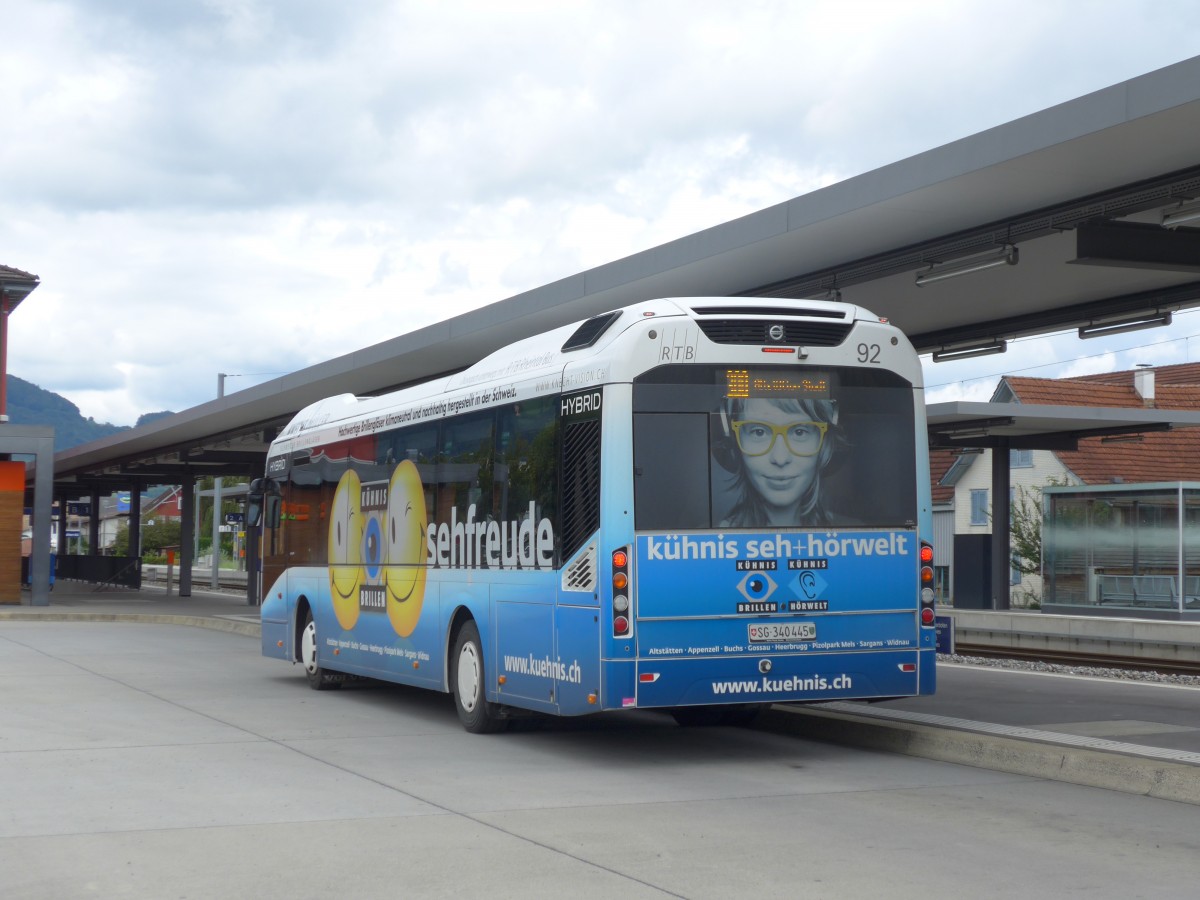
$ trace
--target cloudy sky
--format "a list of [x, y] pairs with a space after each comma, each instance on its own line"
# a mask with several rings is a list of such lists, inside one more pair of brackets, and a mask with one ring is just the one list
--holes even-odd
[[[1011, 0], [1005, 3], [837, 0], [653, 0], [457, 2], [364, 0], [6, 0], [0, 89], [0, 263], [37, 274], [43, 283], [10, 319], [9, 372], [66, 396], [96, 420], [131, 425], [144, 412], [185, 409], [216, 396], [218, 371], [228, 373], [227, 394], [734, 218], [1200, 53], [1200, 5], [1193, 0]], [[1020, 371], [1049, 376], [1200, 359], [1200, 315], [1182, 314], [1171, 328], [1126, 335], [1100, 347], [1071, 340], [1014, 343], [1008, 355], [927, 370], [933, 399], [987, 398], [998, 374]]]

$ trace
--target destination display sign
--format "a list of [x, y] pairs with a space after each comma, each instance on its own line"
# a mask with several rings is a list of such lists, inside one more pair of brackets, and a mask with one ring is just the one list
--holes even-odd
[[828, 373], [810, 370], [792, 373], [779, 368], [764, 369], [744, 368], [727, 368], [722, 374], [725, 399], [742, 399], [779, 397], [825, 399], [830, 398], [830, 377]]

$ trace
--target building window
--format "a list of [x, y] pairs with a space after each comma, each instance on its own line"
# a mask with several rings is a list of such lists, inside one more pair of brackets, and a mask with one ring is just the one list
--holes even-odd
[[989, 520], [988, 517], [988, 491], [985, 489], [979, 489], [970, 491], [971, 505], [971, 514], [970, 525], [987, 525]]
[[1018, 449], [1016, 450], [1010, 450], [1010, 468], [1029, 468], [1033, 466], [1032, 449]]

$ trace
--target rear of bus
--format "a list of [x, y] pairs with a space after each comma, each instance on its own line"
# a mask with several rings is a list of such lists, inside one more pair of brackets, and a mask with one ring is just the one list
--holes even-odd
[[[700, 708], [734, 715], [766, 703], [902, 697], [933, 692], [935, 651], [928, 455], [919, 360], [905, 336], [891, 325], [851, 305], [729, 299], [675, 301], [686, 314], [640, 323], [631, 361], [630, 407], [633, 539], [610, 556], [613, 604], [604, 706], [672, 708], [681, 719]], [[612, 404], [605, 416], [610, 439], [616, 431]]]

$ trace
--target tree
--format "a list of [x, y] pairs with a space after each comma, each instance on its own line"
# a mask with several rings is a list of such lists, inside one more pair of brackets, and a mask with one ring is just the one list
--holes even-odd
[[1024, 575], [1040, 575], [1042, 563], [1042, 532], [1043, 514], [1042, 493], [1043, 487], [1064, 486], [1070, 484], [1069, 479], [1050, 477], [1045, 485], [1032, 487], [1018, 486], [1014, 489], [1012, 502], [1010, 506], [1011, 565]]
[[142, 555], [164, 555], [163, 547], [179, 547], [182, 539], [182, 528], [181, 523], [178, 519], [162, 518], [156, 518], [153, 524], [148, 524], [143, 527], [142, 534]]
[[1041, 574], [1042, 510], [1040, 489], [1016, 486], [1010, 508], [1011, 517], [1010, 530], [1012, 551], [1011, 556], [1011, 566], [1025, 575]]
[[[161, 518], [155, 520], [154, 524], [145, 524], [142, 529], [142, 540], [141, 555], [163, 556], [163, 547], [180, 545], [182, 528], [179, 520]], [[111, 547], [113, 554], [117, 556], [127, 556], [129, 552], [129, 528], [127, 522], [119, 527]]]
[[127, 523], [119, 526], [110, 548], [113, 555], [118, 556], [127, 556], [129, 552], [129, 528]]

